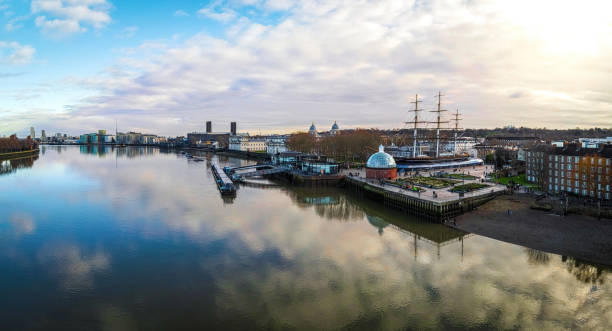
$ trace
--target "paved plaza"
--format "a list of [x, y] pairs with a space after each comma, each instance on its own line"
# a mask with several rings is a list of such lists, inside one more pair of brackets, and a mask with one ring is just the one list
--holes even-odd
[[[400, 188], [393, 185], [385, 184], [375, 179], [365, 179], [365, 169], [349, 169], [342, 172], [347, 176], [352, 173], [352, 178], [365, 182], [371, 185], [386, 189], [386, 190], [422, 199], [430, 201], [443, 202], [478, 196], [494, 192], [498, 192], [506, 190], [506, 186], [493, 183], [485, 183], [490, 187], [466, 193], [461, 197], [456, 193], [449, 191], [450, 187], [436, 189], [424, 187], [425, 192], [416, 192]], [[461, 183], [480, 183], [485, 177], [485, 175], [493, 171], [493, 167], [488, 165], [483, 165], [479, 166], [473, 166], [460, 168], [456, 171], [449, 169], [441, 170], [447, 173], [455, 173], [476, 176], [475, 180], [465, 180]], [[435, 172], [440, 172], [440, 169], [428, 171], [419, 171], [418, 175], [428, 177]], [[408, 178], [414, 176], [414, 172], [403, 174], [397, 178]]]

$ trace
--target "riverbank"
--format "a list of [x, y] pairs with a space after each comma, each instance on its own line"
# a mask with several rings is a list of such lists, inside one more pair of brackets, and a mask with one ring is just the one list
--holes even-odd
[[40, 154], [39, 153], [39, 149], [35, 149], [35, 150], [22, 151], [16, 152], [4, 153], [0, 153], [0, 160], [4, 160], [8, 159], [24, 157], [36, 155]]
[[[572, 257], [601, 264], [612, 265], [612, 220], [579, 215], [558, 216], [549, 212], [531, 209], [530, 205], [533, 200], [530, 196], [511, 195], [513, 196], [502, 196], [483, 205], [469, 213], [458, 216], [456, 228], [465, 231], [495, 239], [532, 248], [543, 251]], [[510, 215], [507, 210], [511, 210]]]

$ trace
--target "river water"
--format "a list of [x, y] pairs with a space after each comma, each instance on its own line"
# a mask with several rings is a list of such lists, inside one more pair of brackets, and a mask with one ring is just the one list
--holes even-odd
[[214, 160], [222, 165], [247, 165], [250, 161], [211, 155], [203, 162], [194, 162], [177, 153], [150, 148], [117, 148], [43, 146], [39, 158], [0, 162], [0, 324], [3, 329], [107, 329], [111, 330], [246, 329], [501, 329], [557, 329], [561, 328], [610, 329], [612, 321], [612, 273], [605, 267], [457, 231], [435, 224], [426, 223], [338, 189], [313, 189], [282, 186], [260, 187], [240, 186], [236, 199], [221, 199], [209, 167]]

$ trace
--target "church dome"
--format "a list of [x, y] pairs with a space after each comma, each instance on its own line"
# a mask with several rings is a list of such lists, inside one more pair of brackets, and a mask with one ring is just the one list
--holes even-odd
[[389, 169], [396, 168], [396, 163], [393, 157], [389, 154], [384, 151], [383, 145], [379, 145], [379, 152], [375, 153], [376, 154], [371, 155], [367, 161], [366, 166], [367, 168], [380, 169]]
[[337, 123], [336, 122], [335, 120], [334, 123], [331, 128], [332, 131], [336, 131], [339, 130], [339, 127]]
[[309, 132], [314, 132], [316, 131], [316, 127], [315, 127], [314, 123], [312, 123], [309, 129]]

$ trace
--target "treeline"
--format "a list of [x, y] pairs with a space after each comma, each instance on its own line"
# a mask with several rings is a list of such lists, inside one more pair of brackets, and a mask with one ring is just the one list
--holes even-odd
[[334, 135], [316, 137], [308, 133], [298, 133], [294, 134], [288, 139], [287, 144], [290, 150], [305, 153], [323, 155], [334, 158], [338, 161], [366, 161], [369, 156], [378, 150], [378, 146], [382, 141], [382, 137], [368, 130], [359, 130], [342, 131]]
[[560, 139], [570, 140], [580, 138], [602, 138], [612, 136], [612, 128], [595, 128], [583, 129], [579, 128], [571, 129], [549, 129], [545, 128], [509, 127], [504, 128], [486, 129], [466, 129], [464, 136], [481, 137], [510, 136], [523, 137], [536, 137], [545, 140], [549, 139], [554, 140], [562, 140]]
[[38, 147], [38, 143], [34, 140], [29, 137], [25, 139], [17, 139], [16, 135], [12, 135], [8, 138], [0, 138], [0, 153], [7, 153], [25, 151], [33, 150]]

